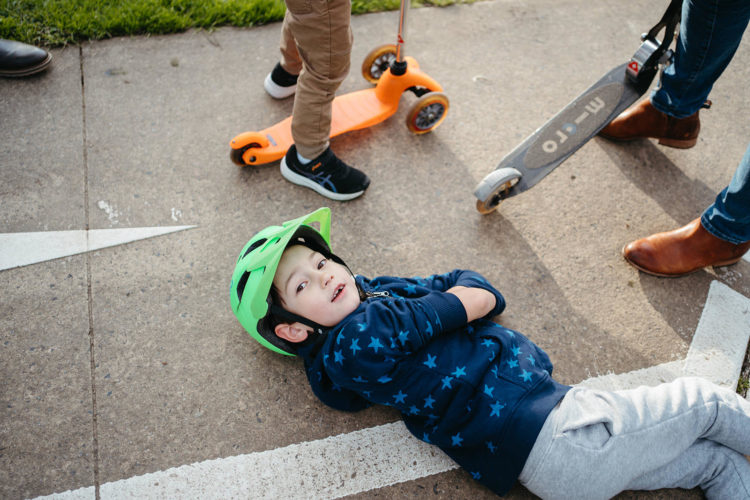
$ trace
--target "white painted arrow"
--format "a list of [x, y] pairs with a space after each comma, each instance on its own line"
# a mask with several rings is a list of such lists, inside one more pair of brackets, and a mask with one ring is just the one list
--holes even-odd
[[196, 227], [197, 226], [169, 226], [167, 227], [152, 227], [112, 229], [35, 232], [4, 233], [0, 234], [0, 271], [36, 263], [136, 241]]
[[[102, 500], [131, 498], [152, 499], [193, 498], [210, 499], [243, 498], [328, 499], [352, 495], [452, 470], [459, 466], [437, 448], [414, 438], [400, 421], [314, 441], [300, 443], [272, 450], [206, 461], [107, 483], [100, 485], [100, 496]], [[713, 281], [686, 359], [618, 375], [610, 374], [585, 380], [578, 385], [607, 390], [619, 390], [667, 382], [684, 375], [700, 376], [724, 386], [736, 387], [750, 332], [750, 300], [718, 281]], [[95, 487], [86, 487], [37, 499], [54, 500], [94, 500]]]

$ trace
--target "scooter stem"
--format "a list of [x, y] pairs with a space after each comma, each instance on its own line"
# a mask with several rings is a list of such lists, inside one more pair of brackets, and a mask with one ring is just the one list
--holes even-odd
[[404, 61], [405, 53], [405, 42], [404, 38], [406, 35], [406, 19], [410, 4], [410, 0], [401, 0], [400, 7], [400, 13], [398, 33], [396, 48], [397, 48], [396, 55], [396, 62], [401, 63]]

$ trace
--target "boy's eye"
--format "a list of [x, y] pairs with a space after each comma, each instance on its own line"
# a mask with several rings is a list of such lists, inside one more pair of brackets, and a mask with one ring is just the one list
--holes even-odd
[[324, 267], [327, 261], [326, 259], [322, 259], [318, 264], [318, 269], [320, 269]]
[[296, 293], [300, 293], [306, 287], [307, 283], [305, 282], [303, 282], [298, 285], [296, 289]]

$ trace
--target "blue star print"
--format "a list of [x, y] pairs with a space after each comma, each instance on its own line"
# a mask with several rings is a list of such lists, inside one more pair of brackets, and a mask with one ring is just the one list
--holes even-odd
[[410, 284], [405, 287], [405, 291], [410, 295], [416, 294], [416, 287], [414, 284]]
[[452, 446], [456, 447], [460, 447], [462, 446], [463, 438], [460, 437], [460, 432], [455, 435], [451, 437], [452, 442]]
[[491, 441], [487, 441], [486, 444], [491, 453], [494, 454], [497, 448]]
[[367, 379], [366, 379], [361, 376], [358, 376], [352, 380], [355, 382], [360, 383], [366, 383], [367, 381]]
[[336, 351], [334, 351], [335, 361], [335, 362], [339, 363], [343, 363], [343, 361], [345, 358], [340, 350]]
[[445, 376], [442, 380], [443, 385], [442, 387], [443, 389], [448, 388], [452, 388], [451, 386], [451, 382], [453, 378], [449, 376]]
[[393, 395], [393, 396], [395, 399], [395, 403], [405, 403], [405, 399], [407, 395], [408, 394], [405, 394], [401, 391], [399, 391], [398, 394]]
[[483, 392], [487, 395], [491, 397], [493, 396], [494, 388], [495, 387], [490, 387], [486, 385], [484, 386], [484, 390]]
[[433, 331], [432, 324], [429, 322], [426, 323], [425, 331], [428, 335], [432, 335], [433, 333]]
[[435, 402], [435, 398], [434, 400], [431, 395], [427, 395], [429, 396], [424, 400], [425, 402], [424, 407], [427, 408], [433, 408], [433, 403]]
[[518, 361], [516, 360], [507, 360], [507, 363], [511, 369], [512, 368], [518, 367]]
[[500, 415], [500, 410], [501, 410], [506, 406], [496, 401], [495, 403], [490, 405], [492, 411], [490, 416], [495, 416], [499, 417]]
[[517, 357], [522, 353], [521, 349], [518, 347], [513, 347], [512, 350], [513, 354]]
[[364, 331], [367, 327], [367, 323], [358, 323], [358, 327], [360, 332]]
[[481, 478], [481, 474], [478, 472], [471, 472], [472, 477], [476, 480], [482, 479]]
[[465, 366], [463, 367], [456, 367], [455, 371], [451, 374], [457, 378], [459, 378], [466, 375]]
[[431, 444], [431, 442], [429, 438], [429, 435], [425, 432], [423, 435], [422, 440], [427, 443], [430, 444]]
[[532, 355], [529, 355], [526, 359], [529, 361], [532, 366], [535, 366], [535, 360]]
[[358, 345], [359, 339], [353, 339], [351, 344], [350, 348], [353, 354], [356, 356], [356, 352], [361, 349]]
[[522, 374], [519, 375], [519, 377], [523, 378], [524, 381], [531, 381], [532, 376], [531, 372], [527, 372], [526, 370], [522, 370]]
[[372, 337], [371, 338], [371, 343], [367, 346], [371, 348], [377, 353], [379, 348], [383, 348], [384, 347], [378, 338]]
[[492, 347], [493, 343], [490, 339], [486, 338], [482, 343], [483, 346], [486, 347]]
[[427, 361], [423, 362], [423, 364], [427, 366], [429, 368], [433, 368], [437, 367], [435, 362], [437, 358], [437, 356], [432, 356], [434, 355], [427, 354]]
[[390, 377], [384, 376], [379, 377], [377, 380], [379, 383], [384, 384], [391, 381], [392, 380]]
[[400, 331], [398, 335], [399, 340], [403, 345], [408, 339], [408, 331]]
[[419, 414], [419, 410], [416, 406], [412, 405], [409, 409], [409, 414], [411, 415], [415, 415]]
[[343, 332], [340, 332], [337, 337], [336, 340], [336, 344], [339, 345], [341, 341], [341, 340], [345, 339], [345, 335], [344, 337]]

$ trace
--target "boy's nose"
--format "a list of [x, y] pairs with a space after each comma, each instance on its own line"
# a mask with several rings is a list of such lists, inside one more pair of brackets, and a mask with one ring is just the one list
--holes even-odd
[[326, 287], [333, 278], [332, 274], [323, 272], [325, 273], [321, 273], [321, 283], [323, 287]]

